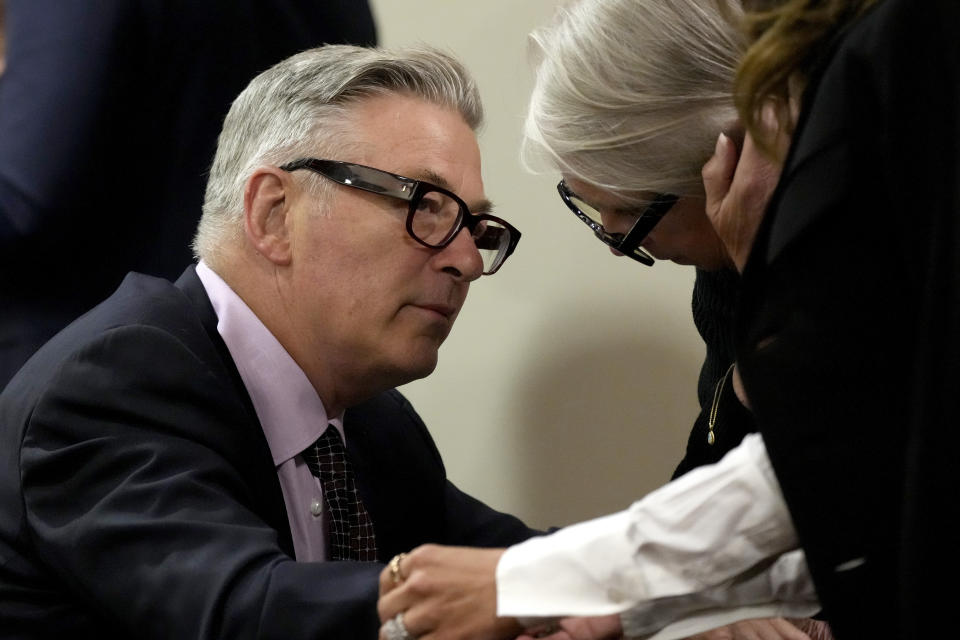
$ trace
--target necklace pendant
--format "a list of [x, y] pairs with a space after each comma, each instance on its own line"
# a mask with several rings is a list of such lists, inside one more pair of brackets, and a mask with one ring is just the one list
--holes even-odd
[[712, 430], [708, 432], [707, 441], [708, 445], [713, 445], [715, 442], [715, 436], [713, 431]]

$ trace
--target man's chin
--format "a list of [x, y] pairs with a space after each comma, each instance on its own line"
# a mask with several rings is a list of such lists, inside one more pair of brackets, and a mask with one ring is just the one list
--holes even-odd
[[399, 386], [426, 377], [433, 373], [438, 363], [438, 354], [437, 349], [423, 353], [405, 359], [396, 369], [396, 377], [401, 380], [392, 386]]

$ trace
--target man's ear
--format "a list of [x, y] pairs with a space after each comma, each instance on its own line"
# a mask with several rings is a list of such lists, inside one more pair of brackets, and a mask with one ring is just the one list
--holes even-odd
[[256, 251], [268, 260], [278, 265], [287, 265], [291, 259], [290, 233], [292, 222], [290, 209], [292, 181], [287, 173], [273, 167], [261, 167], [256, 170], [247, 181], [244, 196], [245, 233]]

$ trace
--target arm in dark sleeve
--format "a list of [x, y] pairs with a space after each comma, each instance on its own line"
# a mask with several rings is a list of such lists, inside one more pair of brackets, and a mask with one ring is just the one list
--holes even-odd
[[447, 478], [443, 461], [434, 441], [423, 421], [408, 401], [397, 392], [396, 396], [410, 424], [410, 430], [417, 434], [443, 478], [443, 502], [445, 518], [443, 543], [461, 546], [496, 547], [508, 546], [543, 533], [528, 527], [520, 520], [514, 516], [500, 512], [462, 491]]
[[378, 552], [384, 562], [399, 552], [406, 552], [425, 543], [483, 547], [506, 546], [538, 534], [515, 517], [501, 513], [462, 492], [449, 481], [441, 456], [426, 426], [408, 401], [397, 390], [391, 390], [347, 411], [344, 421], [348, 447], [364, 502], [373, 519], [377, 535]]
[[529, 528], [515, 516], [497, 511], [462, 491], [448, 480], [446, 484], [446, 497], [449, 544], [483, 547], [506, 547], [547, 532]]
[[378, 627], [375, 608], [379, 563], [296, 563], [280, 549], [276, 528], [264, 521], [264, 501], [273, 497], [263, 487], [276, 480], [268, 451], [250, 444], [250, 438], [262, 438], [258, 424], [244, 415], [242, 405], [199, 353], [168, 332], [143, 326], [110, 330], [69, 357], [31, 413], [20, 457], [27, 535], [36, 555], [53, 575], [49, 581], [79, 607], [86, 607], [111, 625], [146, 638], [373, 638]]

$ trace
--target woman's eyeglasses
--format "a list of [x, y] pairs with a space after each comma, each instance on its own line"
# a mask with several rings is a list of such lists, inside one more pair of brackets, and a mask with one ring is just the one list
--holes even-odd
[[600, 212], [577, 195], [561, 180], [557, 186], [561, 199], [574, 214], [591, 228], [598, 239], [619, 252], [650, 267], [654, 264], [654, 258], [639, 246], [660, 220], [676, 203], [678, 196], [670, 194], [658, 194], [640, 214], [631, 228], [626, 234], [609, 232], [604, 228]]

